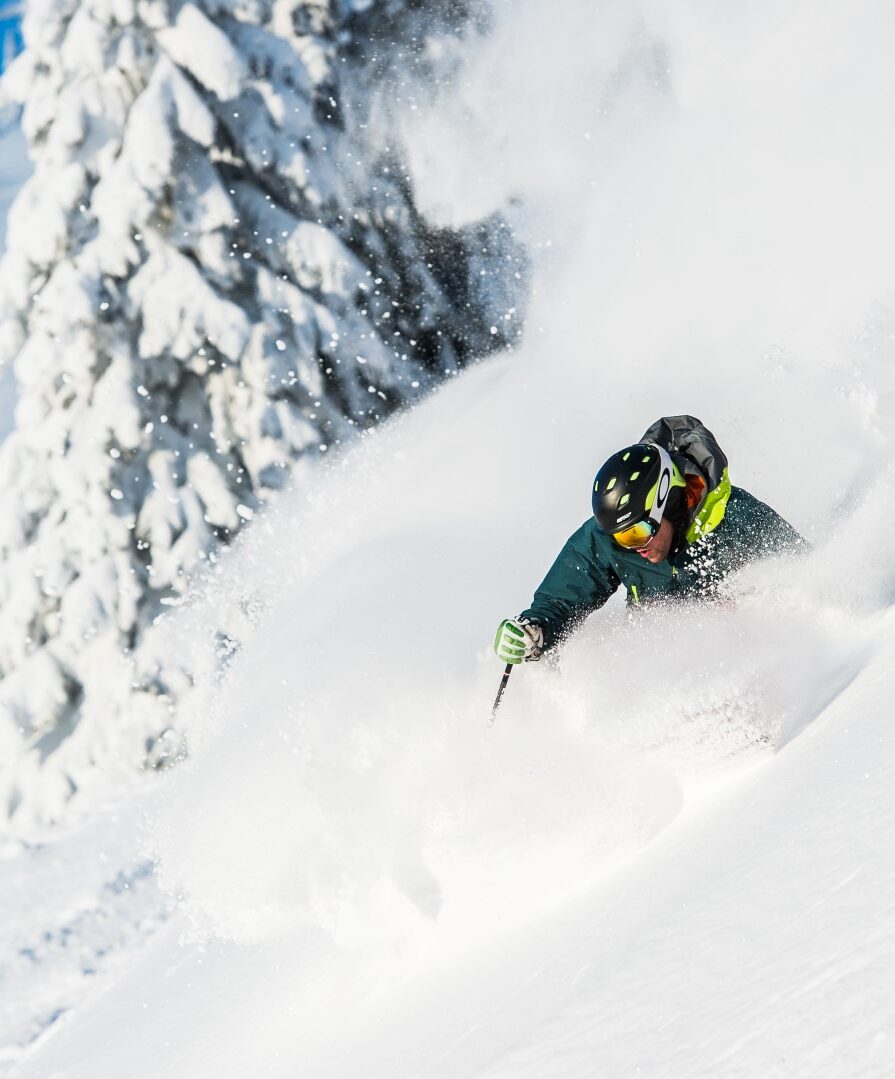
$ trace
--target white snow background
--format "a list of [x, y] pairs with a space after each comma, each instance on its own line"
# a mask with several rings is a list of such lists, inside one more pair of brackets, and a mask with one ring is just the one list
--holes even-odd
[[[208, 656], [206, 684], [186, 722], [192, 757], [143, 801], [142, 840], [133, 835], [133, 809], [57, 842], [95, 844], [63, 878], [74, 894], [99, 852], [151, 850], [173, 911], [161, 933], [150, 932], [163, 918], [103, 904], [105, 923], [141, 928], [119, 936], [99, 988], [11, 1058], [20, 1077], [154, 1077], [557, 1077], [882, 1076], [889, 1074], [895, 949], [891, 689], [893, 648], [892, 467], [895, 19], [887, 5], [597, 5], [576, 0], [553, 6], [501, 2], [492, 34], [473, 47], [450, 87], [404, 87], [394, 99], [424, 210], [454, 224], [511, 201], [537, 260], [536, 292], [523, 348], [467, 372], [421, 406], [332, 461], [316, 484], [286, 497], [251, 529], [206, 593], [170, 621], [167, 646], [201, 654], [211, 608], [242, 606], [252, 627], [222, 677]], [[559, 671], [544, 663], [515, 670], [495, 726], [487, 720], [501, 670], [489, 647], [498, 618], [523, 608], [562, 541], [587, 516], [592, 475], [603, 459], [664, 413], [700, 415], [730, 454], [732, 479], [778, 509], [816, 544], [802, 564], [756, 566], [735, 583], [728, 605], [653, 613], [632, 623], [617, 601], [592, 618], [564, 651]], [[22, 984], [4, 971], [4, 994]]]

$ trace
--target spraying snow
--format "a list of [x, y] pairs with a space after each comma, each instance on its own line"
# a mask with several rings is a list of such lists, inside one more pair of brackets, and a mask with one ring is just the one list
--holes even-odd
[[[821, 150], [793, 120], [811, 85], [781, 86], [782, 109], [764, 126], [747, 91], [770, 74], [759, 57], [740, 57], [708, 74], [701, 57], [740, 49], [740, 28], [703, 18], [698, 53], [679, 43], [688, 26], [659, 21], [646, 10], [607, 21], [603, 11], [576, 8], [571, 21], [581, 53], [539, 45], [537, 69], [529, 61], [544, 22], [536, 4], [500, 8], [498, 25], [443, 106], [417, 120], [405, 138], [411, 151], [438, 134], [442, 156], [490, 176], [494, 204], [514, 192], [536, 208], [531, 234], [552, 235], [525, 349], [476, 372], [335, 465], [309, 516], [297, 497], [265, 537], [255, 536], [225, 574], [257, 581], [249, 566], [290, 566], [289, 529], [321, 537], [317, 554], [272, 582], [261, 624], [232, 664], [224, 689], [201, 704], [200, 730], [214, 725], [215, 738], [177, 778], [163, 822], [162, 867], [219, 927], [255, 932], [265, 916], [308, 918], [362, 939], [393, 923], [380, 904], [407, 905], [408, 917], [446, 923], [453, 899], [492, 866], [469, 908], [490, 904], [497, 921], [521, 886], [531, 904], [590, 880], [605, 854], [634, 849], [674, 816], [681, 799], [676, 771], [656, 773], [655, 757], [623, 753], [656, 748], [685, 770], [746, 748], [780, 744], [798, 732], [859, 668], [869, 644], [884, 563], [866, 554], [855, 614], [844, 611], [831, 567], [850, 557], [847, 537], [827, 535], [857, 467], [874, 476], [885, 436], [865, 391], [844, 398], [840, 381], [864, 359], [865, 346], [843, 344], [873, 288], [848, 285], [807, 318], [813, 264], [795, 279], [774, 252], [817, 217], [815, 197], [796, 207], [796, 192]], [[482, 723], [498, 671], [486, 647], [495, 618], [523, 607], [561, 542], [587, 512], [587, 484], [601, 458], [671, 407], [701, 411], [729, 450], [734, 480], [768, 499], [819, 541], [819, 554], [799, 568], [758, 567], [734, 590], [734, 608], [671, 611], [631, 626], [611, 610], [597, 615], [566, 651], [563, 674], [527, 667], [512, 681], [506, 718], [491, 732]], [[418, 188], [457, 213], [482, 214], [480, 186], [452, 182], [420, 153]], [[786, 132], [807, 143], [770, 192], [743, 189], [743, 160], [768, 159]], [[487, 103], [494, 157], [468, 133], [469, 102]], [[863, 209], [892, 214], [882, 168]], [[726, 199], [710, 201], [687, 180], [710, 170]], [[867, 241], [825, 215], [833, 246]], [[835, 30], [842, 50], [859, 47], [845, 15]], [[869, 71], [850, 87], [855, 108], [869, 91]], [[804, 74], [825, 79], [828, 61], [817, 55]], [[718, 138], [719, 124], [732, 113], [737, 139]], [[748, 215], [751, 256], [745, 263], [742, 224]], [[209, 850], [208, 836], [219, 829], [221, 855]], [[744, 295], [755, 308], [745, 326]], [[787, 259], [805, 257], [787, 242]]]
[[[885, 995], [891, 991], [892, 867], [879, 857], [893, 825], [884, 766], [895, 748], [887, 712], [894, 576], [888, 552], [854, 524], [871, 518], [885, 537], [892, 529], [891, 259], [893, 148], [879, 133], [891, 131], [893, 18], [883, 5], [715, 10], [702, 4], [564, 5], [561, 18], [519, 1], [495, 5], [495, 25], [429, 109], [408, 109], [404, 131], [423, 205], [453, 222], [470, 220], [510, 199], [539, 262], [526, 342], [515, 354], [472, 370], [335, 461], [311, 492], [288, 494], [227, 559], [207, 596], [174, 618], [157, 647], [198, 652], [221, 604], [246, 611], [239, 650], [210, 651], [188, 726], [191, 756], [147, 805], [147, 841], [184, 913], [173, 931], [116, 991], [48, 1044], [22, 1076], [204, 1075], [549, 1076], [884, 1075]], [[562, 542], [588, 513], [589, 486], [598, 463], [664, 413], [701, 415], [730, 455], [732, 480], [773, 505], [816, 544], [800, 564], [757, 564], [732, 583], [725, 606], [668, 608], [633, 622], [615, 601], [591, 619], [563, 650], [559, 667], [527, 665], [514, 673], [497, 724], [486, 723], [500, 671], [488, 645], [499, 617], [521, 610]]]

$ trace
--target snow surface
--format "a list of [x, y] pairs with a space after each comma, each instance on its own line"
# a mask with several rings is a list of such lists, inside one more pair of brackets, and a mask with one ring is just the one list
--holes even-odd
[[[197, 601], [171, 618], [158, 647], [199, 654], [221, 608], [242, 610], [245, 630], [238, 650], [219, 641], [187, 725], [191, 759], [142, 796], [142, 842], [112, 827], [122, 862], [148, 850], [174, 911], [121, 947], [88, 1002], [63, 1014], [18, 1057], [20, 1079], [187, 1076], [418, 1077], [880, 1077], [890, 1074], [895, 926], [891, 719], [895, 578], [885, 540], [892, 530], [893, 332], [893, 17], [883, 4], [709, 9], [701, 2], [602, 9], [581, 1], [547, 24], [540, 4], [514, 2], [435, 105], [410, 111], [404, 136], [415, 150], [414, 179], [433, 211], [459, 223], [512, 196], [538, 261], [537, 291], [522, 349], [464, 373], [427, 402], [330, 462], [326, 475], [259, 518]], [[730, 455], [732, 479], [773, 505], [814, 540], [815, 551], [798, 565], [759, 564], [733, 582], [726, 604], [652, 611], [633, 621], [615, 600], [572, 639], [556, 669], [545, 663], [514, 670], [496, 725], [487, 722], [501, 670], [488, 646], [498, 619], [523, 607], [560, 544], [585, 516], [596, 465], [660, 414], [682, 411], [701, 416]]]
[[0, 932], [0, 982], [10, 989], [0, 999], [0, 1028], [4, 1043], [0, 1055], [0, 1075], [9, 1075], [24, 1051], [72, 1007], [82, 1002], [86, 989], [101, 976], [122, 963], [163, 924], [173, 904], [158, 889], [151, 862], [135, 848], [135, 813], [131, 807], [120, 815], [112, 813], [77, 829], [64, 830], [42, 844], [8, 845], [0, 854], [0, 905], [5, 913]]

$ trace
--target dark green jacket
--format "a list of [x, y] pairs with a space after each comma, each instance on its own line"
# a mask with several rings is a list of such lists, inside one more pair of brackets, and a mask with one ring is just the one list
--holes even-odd
[[621, 585], [627, 589], [629, 603], [638, 604], [660, 597], [712, 597], [723, 579], [750, 562], [782, 553], [793, 553], [808, 546], [799, 534], [772, 509], [742, 489], [733, 486], [721, 521], [708, 535], [684, 547], [663, 563], [653, 565], [636, 552], [626, 550], [598, 530], [592, 517], [570, 537], [535, 594], [531, 607], [521, 613], [542, 626], [547, 648], [578, 621], [604, 604]]

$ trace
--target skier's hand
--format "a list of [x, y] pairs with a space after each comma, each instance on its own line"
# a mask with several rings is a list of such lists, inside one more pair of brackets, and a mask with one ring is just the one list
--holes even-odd
[[494, 644], [495, 655], [503, 661], [510, 664], [517, 664], [525, 660], [533, 661], [539, 659], [543, 648], [543, 631], [539, 625], [522, 616], [516, 619], [505, 619], [499, 625]]

